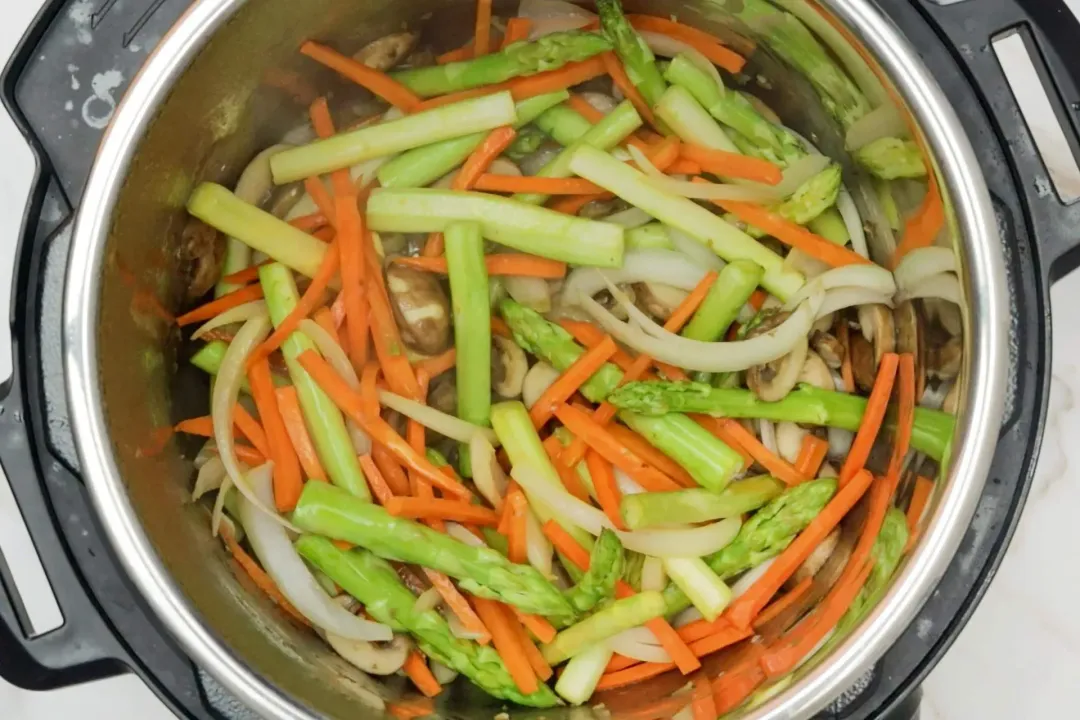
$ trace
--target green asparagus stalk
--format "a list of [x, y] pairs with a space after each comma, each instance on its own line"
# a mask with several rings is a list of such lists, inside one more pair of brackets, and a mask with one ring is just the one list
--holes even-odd
[[[430, 144], [404, 152], [382, 165], [376, 173], [382, 188], [415, 188], [429, 185], [461, 165], [487, 136], [488, 132], [482, 131]], [[517, 119], [513, 127], [520, 128], [534, 121], [544, 112], [566, 100], [569, 95], [565, 90], [529, 98], [518, 102], [515, 107]]]
[[[611, 150], [641, 126], [643, 121], [630, 101], [624, 101], [614, 110], [593, 126], [574, 144], [566, 148], [536, 173], [539, 177], [560, 178], [571, 177], [573, 173], [569, 170], [570, 161], [577, 147], [585, 145], [604, 151]], [[551, 196], [533, 193], [515, 195], [514, 200], [542, 206]]]
[[402, 118], [360, 128], [281, 152], [270, 160], [275, 183], [283, 184], [349, 167], [363, 161], [393, 154], [507, 125], [515, 124], [518, 120], [514, 103], [508, 90], [408, 115]]
[[629, 530], [637, 530], [673, 524], [692, 524], [733, 517], [758, 509], [780, 494], [785, 486], [773, 477], [764, 475], [735, 482], [721, 493], [700, 489], [690, 489], [659, 493], [641, 493], [624, 495], [621, 502], [621, 512]]
[[562, 616], [572, 614], [572, 609], [557, 588], [530, 566], [513, 564], [491, 548], [468, 545], [413, 521], [392, 516], [379, 506], [361, 501], [326, 483], [309, 483], [304, 490], [293, 516], [293, 523], [303, 531], [349, 542], [365, 548], [386, 559], [416, 564], [442, 572], [457, 579], [464, 590], [477, 596], [508, 603], [531, 613]]
[[[779, 402], [763, 402], [749, 390], [714, 388], [702, 383], [630, 382], [617, 389], [606, 399], [618, 408], [647, 415], [667, 417], [669, 413], [704, 413], [720, 417], [766, 419], [840, 428], [854, 432], [858, 430], [867, 404], [867, 398], [801, 385]], [[955, 417], [943, 412], [917, 407], [911, 441], [912, 448], [939, 461], [952, 437], [955, 425]]]
[[566, 104], [562, 104], [551, 108], [539, 116], [535, 122], [536, 126], [546, 133], [561, 145], [568, 147], [581, 139], [593, 126], [590, 121]]
[[827, 209], [820, 215], [809, 222], [808, 226], [811, 231], [841, 246], [846, 246], [851, 238], [847, 226], [836, 207]]
[[[488, 279], [484, 256], [484, 247], [479, 225], [471, 222], [458, 222], [448, 225], [445, 234], [445, 249], [451, 293], [457, 360], [456, 366], [457, 406], [458, 416], [465, 421], [482, 426], [490, 426], [491, 392], [491, 339]], [[467, 443], [460, 447], [460, 469], [463, 475], [472, 477]]]
[[515, 140], [507, 149], [504, 154], [512, 160], [519, 161], [536, 152], [547, 139], [547, 135], [543, 131], [531, 125], [523, 128], [519, 131]]
[[559, 703], [547, 685], [541, 684], [536, 692], [526, 695], [519, 690], [495, 648], [455, 637], [445, 619], [435, 610], [417, 610], [415, 596], [402, 582], [390, 564], [364, 550], [344, 551], [325, 538], [307, 534], [298, 540], [295, 547], [302, 556], [363, 604], [366, 612], [379, 622], [408, 631], [416, 640], [421, 650], [431, 658], [459, 672], [492, 696], [535, 707], [550, 707]]
[[651, 106], [655, 104], [666, 89], [666, 84], [657, 65], [654, 54], [645, 41], [630, 24], [624, 15], [620, 0], [598, 0], [597, 7], [602, 30], [612, 43], [616, 53], [625, 67], [627, 75], [647, 103]]
[[607, 154], [587, 146], [578, 146], [571, 160], [571, 171], [605, 188], [659, 220], [684, 232], [710, 247], [717, 255], [729, 261], [750, 259], [765, 269], [762, 285], [780, 299], [786, 299], [805, 283], [801, 274], [785, 269], [782, 258], [746, 234], [691, 200], [657, 188], [641, 173]]
[[874, 178], [873, 182], [876, 195], [891, 229], [895, 231], [899, 231], [901, 227], [901, 220], [899, 210], [889, 181]]
[[567, 599], [577, 612], [584, 614], [588, 612], [598, 605], [612, 598], [616, 581], [621, 578], [624, 567], [624, 558], [623, 547], [616, 534], [608, 530], [604, 530], [593, 546], [589, 568], [575, 586], [565, 593]]
[[223, 186], [213, 183], [202, 183], [194, 191], [188, 201], [187, 208], [190, 214], [225, 234], [242, 242], [294, 270], [312, 278], [321, 264], [327, 248], [326, 244], [269, 213], [241, 200]]
[[909, 534], [905, 514], [895, 507], [890, 507], [885, 517], [880, 531], [871, 552], [874, 563], [866, 582], [853, 603], [837, 625], [837, 635], [840, 639], [877, 604], [887, 589], [889, 581], [899, 564], [908, 541]]
[[712, 342], [721, 340], [763, 278], [763, 269], [751, 261], [737, 260], [726, 265], [722, 270], [699, 307], [681, 334], [685, 337], [704, 342]]
[[[785, 491], [748, 519], [742, 526], [734, 541], [718, 552], [704, 559], [707, 565], [722, 580], [729, 579], [750, 569], [781, 553], [808, 524], [818, 515], [835, 493], [838, 483], [833, 477], [808, 481]], [[685, 593], [676, 586], [669, 586], [664, 592], [668, 615], [681, 611], [691, 604]]]
[[[315, 344], [301, 331], [291, 333], [283, 344], [282, 349], [291, 379], [296, 387], [299, 403], [320, 459], [332, 482], [358, 500], [371, 501], [370, 491], [357, 459], [357, 455], [342, 415], [335, 404], [300, 364], [297, 359], [305, 351], [317, 351]], [[280, 325], [294, 309], [299, 301], [299, 294], [290, 271], [278, 262], [260, 267], [259, 275], [270, 316], [275, 326]]]
[[637, 592], [641, 591], [642, 576], [646, 555], [631, 551], [624, 551], [625, 562], [621, 579], [629, 585]]
[[921, 178], [926, 176], [927, 171], [918, 145], [914, 141], [885, 136], [876, 140], [860, 148], [854, 152], [855, 159], [876, 177], [885, 180], [892, 180], [902, 178]]
[[625, 241], [627, 249], [672, 249], [673, 245], [667, 230], [662, 223], [654, 222], [625, 232]]
[[[805, 182], [786, 200], [773, 208], [773, 211], [790, 221], [806, 226], [835, 204], [842, 184], [842, 170], [838, 164], [833, 163]], [[767, 234], [755, 227], [751, 226], [746, 228], [746, 233], [757, 239]], [[724, 215], [729, 222], [739, 222], [731, 216]]]
[[[212, 376], [217, 376], [229, 344], [220, 340], [215, 340], [208, 343], [198, 350], [190, 359], [191, 364]], [[290, 384], [288, 380], [272, 371], [271, 378], [276, 387], [286, 386]], [[240, 388], [245, 392], [250, 393], [250, 387], [245, 377]]]
[[534, 41], [514, 43], [501, 51], [465, 61], [405, 70], [393, 73], [392, 77], [420, 96], [431, 97], [501, 83], [515, 78], [557, 69], [568, 63], [582, 61], [613, 48], [611, 42], [601, 34], [588, 32], [571, 31], [553, 33]]
[[626, 630], [642, 625], [664, 613], [664, 600], [661, 594], [654, 591], [637, 594], [614, 602], [582, 621], [560, 632], [552, 642], [545, 644], [541, 649], [545, 660], [552, 666], [569, 659], [595, 645], [603, 642]]
[[679, 86], [672, 86], [663, 94], [655, 108], [656, 115], [667, 124], [678, 137], [685, 141], [713, 149], [729, 152], [741, 152], [733, 140], [686, 88]]
[[624, 230], [619, 226], [576, 217], [490, 194], [444, 190], [420, 189], [401, 190], [377, 189], [371, 194], [368, 204], [368, 220], [370, 228], [376, 231], [412, 233], [443, 232], [454, 221], [471, 221], [479, 223], [483, 237], [524, 252], [579, 265], [618, 267], [622, 264], [624, 245]]
[[613, 654], [611, 647], [606, 643], [599, 643], [570, 659], [555, 685], [555, 692], [573, 705], [582, 705], [592, 696]]
[[663, 561], [663, 567], [675, 587], [684, 594], [707, 621], [713, 622], [732, 600], [732, 591], [708, 565], [702, 558], [685, 558], [665, 557]]

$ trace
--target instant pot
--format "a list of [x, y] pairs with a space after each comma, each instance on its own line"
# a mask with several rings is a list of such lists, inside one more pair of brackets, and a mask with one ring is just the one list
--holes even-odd
[[[302, 33], [362, 9], [370, 25], [340, 31], [367, 41], [400, 25], [401, 7], [439, 12], [452, 2], [227, 0], [59, 0], [45, 4], [2, 78], [4, 102], [36, 154], [38, 170], [18, 244], [12, 286], [13, 377], [0, 393], [0, 458], [10, 489], [0, 482], [0, 504], [14, 502], [24, 522], [0, 534], [0, 629], [0, 675], [24, 689], [46, 690], [129, 672], [137, 673], [179, 717], [255, 718], [253, 707], [285, 717], [375, 717], [385, 689], [329, 654], [316, 639], [277, 626], [266, 604], [237, 581], [195, 507], [185, 502], [189, 466], [183, 452], [149, 452], [148, 445], [206, 394], [177, 392], [191, 383], [168, 324], [172, 239], [193, 179], [235, 179], [248, 144], [273, 141], [257, 96], [223, 92], [230, 82], [241, 89], [267, 61], [259, 52], [298, 40], [282, 28]], [[1045, 420], [1050, 378], [1050, 284], [1080, 263], [1080, 209], [1055, 185], [993, 48], [999, 39], [1024, 45], [1071, 151], [1078, 149], [1080, 26], [1061, 0], [826, 0], [820, 6], [857, 38], [896, 39], [876, 47], [883, 67], [925, 74], [906, 60], [920, 58], [954, 114], [941, 121], [971, 143], [948, 161], [979, 182], [971, 204], [987, 209], [981, 227], [992, 246], [965, 249], [971, 273], [987, 268], [987, 284], [968, 288], [973, 336], [996, 336], [1000, 368], [990, 352], [968, 370], [969, 415], [1002, 417], [999, 430], [988, 426], [981, 452], [962, 451], [968, 490], [948, 511], [966, 526], [930, 528], [938, 565], [923, 567], [917, 598], [888, 598], [868, 622], [882, 629], [873, 640], [889, 646], [870, 667], [850, 663], [841, 671], [825, 663], [810, 680], [836, 690], [803, 711], [789, 702], [778, 717], [916, 718], [920, 684], [964, 626], [992, 579], [1017, 523], [1032, 477]], [[114, 130], [98, 151], [118, 104], [156, 47], [185, 42], [169, 29], [182, 20], [181, 27], [205, 20], [219, 31], [200, 51], [235, 62], [169, 69], [155, 58], [135, 94], [172, 109]], [[126, 478], [124, 502], [138, 508], [139, 530], [127, 537], [104, 489], [109, 474]], [[115, 222], [159, 229], [118, 246], [83, 247], [96, 229], [104, 237]], [[444, 717], [491, 717], [467, 687], [453, 689]], [[132, 559], [151, 535], [157, 573], [177, 579], [159, 591]], [[108, 416], [110, 440], [92, 452], [87, 417]], [[48, 592], [31, 606], [22, 596], [35, 580], [46, 580], [57, 612], [49, 613]], [[156, 150], [118, 160], [114, 150], [137, 146], [149, 126]], [[263, 29], [243, 30], [260, 5], [280, 14]], [[630, 9], [668, 15], [675, 4], [627, 2]], [[82, 327], [89, 307], [95, 311], [92, 343]], [[90, 347], [99, 364], [75, 368]], [[902, 569], [898, 583], [913, 582], [919, 568]], [[197, 155], [199, 178], [180, 159]], [[701, 11], [725, 2], [684, 3]], [[278, 72], [273, 84], [281, 91], [290, 78]], [[972, 207], [958, 207], [955, 215], [972, 220]], [[933, 549], [917, 551], [911, 565], [929, 557]], [[312, 687], [322, 691], [317, 703], [304, 696]], [[927, 107], [913, 109], [926, 128]], [[988, 377], [972, 376], [971, 369], [989, 368]], [[946, 147], [928, 131], [935, 152]], [[143, 192], [137, 206], [124, 197]], [[244, 667], [243, 681], [227, 670]]]

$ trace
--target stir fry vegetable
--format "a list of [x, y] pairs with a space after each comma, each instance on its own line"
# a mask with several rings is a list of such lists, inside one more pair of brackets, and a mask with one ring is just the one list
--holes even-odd
[[[490, 0], [478, 0], [475, 38], [431, 63], [393, 69], [418, 40], [402, 32], [380, 53], [305, 43], [300, 52], [378, 97], [383, 113], [336, 132], [326, 97], [312, 104], [313, 143], [275, 145], [257, 156], [234, 190], [210, 182], [197, 185], [186, 206], [203, 230], [228, 239], [213, 299], [178, 316], [177, 325], [192, 329], [190, 363], [214, 378], [211, 413], [179, 421], [175, 431], [205, 437], [193, 498], [212, 505], [211, 526], [240, 566], [289, 616], [323, 636], [329, 647], [370, 674], [404, 673], [425, 703], [394, 708], [400, 716], [422, 714], [456, 673], [497, 699], [538, 708], [593, 702], [594, 694], [674, 672], [693, 688], [658, 699], [655, 714], [708, 720], [743, 704], [766, 680], [783, 680], [810, 655], [828, 651], [878, 603], [920, 526], [957, 425], [941, 403], [959, 387], [963, 342], [951, 306], [962, 299], [952, 251], [934, 245], [945, 215], [931, 163], [861, 72], [853, 81], [798, 18], [761, 0], [744, 0], [733, 10], [781, 59], [804, 73], [844, 132], [852, 157], [870, 173], [892, 229], [906, 228], [894, 272], [871, 262], [859, 209], [842, 183], [841, 158], [824, 157], [739, 86], [745, 59], [714, 37], [677, 19], [625, 14], [619, 0], [599, 0], [597, 16], [556, 3], [558, 17], [493, 18]], [[712, 681], [702, 660], [727, 647], [740, 662]], [[901, 204], [894, 180], [926, 195]]]

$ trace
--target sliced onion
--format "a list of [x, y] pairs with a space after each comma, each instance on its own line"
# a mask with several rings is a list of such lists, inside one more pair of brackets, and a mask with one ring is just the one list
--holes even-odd
[[225, 518], [224, 513], [225, 504], [229, 493], [233, 488], [233, 484], [230, 478], [226, 475], [222, 481], [215, 502], [211, 517], [211, 531], [213, 537], [217, 537], [223, 520]]
[[431, 664], [431, 670], [437, 681], [442, 685], [447, 685], [451, 683], [458, 677], [459, 673], [456, 671], [432, 659]]
[[248, 476], [252, 493], [258, 500], [258, 505], [245, 497], [240, 509], [241, 520], [251, 545], [260, 563], [282, 593], [304, 617], [317, 627], [350, 640], [389, 641], [394, 637], [388, 626], [363, 619], [352, 614], [333, 601], [321, 587], [311, 571], [295, 549], [286, 530], [263, 511], [261, 507], [273, 503], [272, 464], [268, 462], [252, 471]]
[[196, 470], [200, 469], [211, 459], [218, 456], [216, 449], [216, 444], [213, 438], [209, 438], [202, 446], [193, 461], [193, 464]]
[[655, 591], [659, 592], [665, 589], [667, 582], [667, 576], [661, 559], [649, 556], [645, 558], [641, 573], [641, 591]]
[[379, 390], [379, 400], [381, 404], [403, 415], [448, 438], [464, 443], [470, 443], [473, 437], [480, 435], [495, 447], [499, 441], [497, 435], [490, 429], [476, 425], [439, 411], [434, 408], [385, 390]]
[[553, 577], [553, 546], [544, 533], [539, 520], [530, 507], [526, 509], [526, 555], [530, 565], [547, 578]]
[[857, 207], [851, 195], [845, 187], [841, 187], [837, 198], [836, 205], [850, 237], [852, 248], [855, 252], [865, 258], [869, 258], [869, 250], [862, 220]]
[[244, 322], [260, 314], [267, 314], [267, 307], [264, 300], [257, 300], [230, 309], [216, 316], [198, 328], [192, 335], [193, 340], [200, 339], [212, 330], [233, 323]]
[[901, 113], [892, 103], [886, 102], [857, 120], [848, 128], [845, 138], [845, 147], [851, 153], [879, 139], [887, 137], [905, 137], [908, 133], [908, 127]]
[[665, 226], [670, 240], [677, 251], [687, 256], [690, 260], [704, 268], [720, 271], [726, 264], [711, 248], [682, 231], [670, 226]]
[[462, 640], [476, 640], [483, 636], [480, 633], [469, 630], [463, 625], [455, 613], [448, 613], [444, 615], [453, 636]]
[[784, 259], [783, 266], [785, 270], [791, 270], [802, 274], [809, 281], [821, 275], [830, 269], [830, 266], [822, 261], [797, 248], [792, 248]]
[[596, 110], [606, 116], [615, 110], [618, 104], [612, 96], [603, 93], [595, 92], [585, 92], [580, 95], [586, 102]]
[[772, 187], [760, 184], [746, 185], [721, 184], [705, 182], [697, 183], [684, 180], [675, 180], [661, 172], [646, 156], [641, 150], [631, 144], [627, 149], [635, 164], [645, 173], [647, 182], [655, 188], [664, 191], [690, 199], [715, 200], [726, 200], [759, 203], [771, 203], [783, 200], [785, 196], [778, 190], [779, 186]]
[[602, 511], [578, 499], [560, 487], [557, 487], [544, 478], [536, 469], [522, 465], [518, 465], [512, 468], [511, 475], [522, 487], [528, 495], [553, 508], [557, 508], [560, 518], [577, 526], [594, 536], [599, 536], [604, 529], [613, 529], [609, 520]]
[[831, 159], [826, 155], [812, 153], [796, 160], [783, 170], [783, 178], [779, 184], [772, 186], [754, 183], [754, 186], [763, 189], [768, 189], [783, 199], [789, 197], [806, 182], [826, 169], [831, 163]]
[[903, 256], [894, 273], [897, 285], [902, 289], [913, 288], [928, 278], [943, 273], [956, 271], [957, 267], [956, 255], [952, 249], [943, 247], [931, 246], [910, 251]]
[[222, 460], [231, 481], [248, 501], [276, 522], [295, 531], [295, 527], [272, 509], [273, 500], [268, 505], [255, 495], [244, 476], [235, 452], [232, 412], [237, 401], [248, 357], [269, 333], [270, 321], [268, 316], [260, 315], [250, 319], [245, 323], [229, 345], [224, 356], [214, 384], [211, 407], [215, 439]]
[[634, 349], [663, 362], [667, 362], [689, 370], [708, 372], [727, 372], [744, 370], [750, 367], [770, 362], [786, 355], [800, 340], [804, 340], [809, 333], [823, 298], [815, 296], [802, 304], [787, 320], [770, 332], [745, 340], [729, 342], [700, 342], [669, 333], [650, 320], [649, 332], [621, 321], [591, 298], [583, 298], [583, 309], [617, 339]]
[[[761, 443], [774, 455], [778, 454], [778, 449], [775, 424], [771, 421], [766, 419], [760, 419], [757, 421]], [[796, 363], [787, 363], [793, 365]], [[800, 364], [800, 372], [801, 370], [801, 362]]]
[[691, 606], [676, 615], [672, 622], [673, 627], [679, 628], [699, 620], [703, 620], [704, 618], [700, 611], [695, 607]]
[[620, 469], [614, 467], [614, 475], [619, 489], [622, 495], [633, 494], [639, 494], [646, 491], [641, 486]]
[[655, 282], [688, 291], [693, 290], [701, 281], [709, 270], [680, 252], [660, 248], [626, 251], [622, 268], [612, 269], [602, 269], [590, 267], [574, 269], [568, 276], [561, 293], [561, 302], [565, 305], [578, 305], [581, 297], [591, 297], [606, 287], [608, 283], [623, 284], [642, 282]]
[[[375, 177], [380, 168], [394, 158], [397, 154], [391, 154], [367, 160], [350, 167], [350, 176], [356, 185], [362, 186], [370, 184]], [[394, 119], [389, 112], [384, 117], [384, 121]]]
[[486, 543], [460, 524], [452, 522], [446, 522], [446, 528], [447, 534], [459, 541], [475, 547], [487, 547]]
[[[303, 319], [298, 327], [314, 344], [327, 361], [352, 389], [359, 390], [360, 383], [352, 364], [344, 350], [338, 343], [326, 330], [310, 319]], [[368, 454], [371, 450], [372, 445], [370, 436], [351, 419], [346, 418], [346, 425], [355, 450], [358, 455]]]
[[701, 526], [684, 529], [659, 529], [617, 533], [625, 548], [637, 552], [656, 557], [701, 557], [721, 550], [733, 541], [741, 526], [741, 519], [736, 517]]
[[775, 560], [775, 558], [771, 558], [744, 573], [731, 587], [733, 600], [744, 594], [764, 575]]
[[893, 299], [891, 295], [886, 295], [862, 288], [846, 287], [829, 291], [825, 296], [825, 300], [818, 312], [817, 317], [821, 317], [837, 311], [851, 307], [857, 307], [865, 305], [880, 304], [893, 308]]
[[830, 291], [840, 288], [857, 288], [869, 290], [877, 294], [892, 296], [896, 291], [896, 283], [892, 274], [888, 270], [876, 265], [853, 264], [828, 270], [807, 283], [788, 299], [785, 309], [792, 309], [815, 292]]
[[395, 636], [393, 642], [388, 646], [379, 647], [369, 642], [349, 640], [331, 633], [323, 633], [327, 643], [344, 659], [362, 671], [375, 675], [391, 675], [401, 670], [410, 652], [412, 645], [408, 638], [402, 635]]
[[897, 295], [897, 302], [922, 298], [938, 298], [962, 306], [963, 302], [962, 293], [957, 275], [951, 273], [941, 273], [925, 279], [916, 285], [905, 289]]
[[727, 91], [716, 66], [703, 54], [695, 48], [682, 40], [660, 33], [645, 31], [638, 31], [638, 33], [655, 54], [662, 57], [674, 57], [678, 55], [682, 55], [700, 70], [710, 76], [714, 81], [723, 95]]
[[535, 176], [544, 167], [550, 163], [554, 158], [560, 154], [563, 148], [553, 143], [544, 143], [539, 149], [520, 160], [519, 163], [522, 173], [528, 176]]
[[206, 493], [220, 488], [227, 474], [224, 464], [219, 456], [210, 458], [199, 470], [192, 495], [192, 502], [197, 501]]
[[496, 458], [495, 448], [483, 434], [474, 434], [469, 443], [471, 465], [473, 472], [473, 481], [482, 496], [496, 509], [500, 509], [507, 490], [508, 482], [506, 476]]
[[603, 222], [619, 225], [627, 229], [632, 229], [643, 226], [653, 221], [653, 218], [642, 210], [636, 207], [631, 207], [603, 218]]
[[521, 304], [543, 315], [550, 311], [552, 307], [550, 287], [545, 279], [536, 277], [516, 276], [504, 276], [502, 280], [503, 285], [512, 299]]
[[[671, 657], [663, 647], [659, 645], [654, 635], [646, 628], [641, 627], [624, 631], [608, 640], [613, 651], [627, 657], [644, 662], [659, 663], [671, 663]], [[643, 634], [648, 634], [652, 642], [643, 639]]]
[[782, 421], [776, 424], [775, 432], [777, 449], [777, 454], [789, 462], [794, 464], [797, 460], [808, 431], [794, 422]]
[[535, 364], [526, 374], [522, 389], [522, 399], [527, 408], [531, 409], [543, 394], [559, 377], [561, 373], [546, 363], [541, 361]]
[[829, 444], [829, 457], [839, 460], [846, 458], [850, 451], [854, 438], [854, 433], [845, 429], [837, 428], [828, 428], [827, 433]]
[[433, 587], [423, 592], [417, 599], [414, 606], [415, 612], [423, 612], [437, 608], [442, 603], [442, 598], [437, 589]]

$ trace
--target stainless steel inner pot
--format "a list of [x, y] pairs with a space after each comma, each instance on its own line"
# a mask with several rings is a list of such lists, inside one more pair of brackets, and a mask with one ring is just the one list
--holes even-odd
[[[184, 285], [178, 241], [188, 194], [201, 179], [232, 183], [250, 158], [303, 120], [309, 92], [332, 92], [335, 105], [364, 99], [363, 94], [297, 54], [301, 40], [315, 38], [351, 52], [366, 42], [401, 27], [424, 28], [424, 38], [440, 51], [459, 46], [471, 33], [472, 0], [197, 0], [163, 41], [128, 92], [101, 146], [77, 221], [65, 299], [66, 372], [75, 434], [86, 478], [110, 540], [134, 583], [192, 658], [262, 716], [277, 718], [374, 717], [407, 687], [398, 677], [385, 682], [367, 677], [333, 654], [319, 639], [283, 621], [266, 599], [235, 576], [226, 553], [209, 535], [206, 510], [189, 502], [192, 448], [172, 439], [164, 452], [146, 452], [178, 418], [205, 409], [205, 383], [178, 364], [179, 335], [152, 307], [179, 308]], [[807, 717], [841, 692], [888, 648], [932, 591], [966, 529], [985, 478], [1001, 417], [1008, 319], [1002, 258], [989, 198], [970, 145], [948, 103], [911, 46], [872, 4], [864, 0], [775, 0], [808, 21], [844, 64], [862, 55], [886, 81], [887, 92], [909, 112], [934, 157], [947, 205], [964, 288], [965, 354], [959, 421], [946, 482], [934, 501], [932, 521], [913, 555], [902, 565], [886, 598], [849, 639], [770, 702], [744, 714], [754, 718]], [[844, 157], [842, 137], [806, 83], [754, 41], [756, 31], [733, 18], [742, 0], [697, 0], [681, 3], [627, 1], [628, 10], [678, 18], [723, 36], [751, 58], [751, 78], [787, 124], [814, 139], [834, 158]], [[445, 717], [489, 717], [495, 712], [476, 690], [459, 683], [442, 706]], [[859, 198], [864, 183], [850, 162], [845, 180]], [[513, 14], [513, 4], [496, 2], [496, 12]]]

